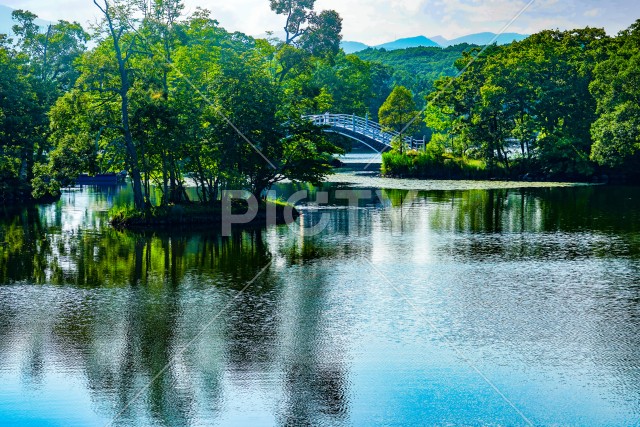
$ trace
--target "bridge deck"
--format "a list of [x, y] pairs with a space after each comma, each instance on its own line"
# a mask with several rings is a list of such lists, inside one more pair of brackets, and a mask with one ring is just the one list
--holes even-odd
[[[312, 121], [315, 125], [328, 127], [327, 131], [338, 133], [361, 142], [378, 151], [387, 151], [391, 146], [391, 141], [396, 137], [401, 136], [400, 132], [384, 130], [381, 125], [365, 117], [365, 118], [354, 115], [338, 114], [327, 114], [304, 116], [308, 119]], [[424, 147], [424, 140], [417, 140], [410, 136], [403, 136], [402, 139], [409, 147], [414, 148]]]

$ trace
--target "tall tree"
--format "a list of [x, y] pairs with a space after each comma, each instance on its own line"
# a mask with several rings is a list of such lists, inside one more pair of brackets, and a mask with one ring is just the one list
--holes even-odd
[[37, 136], [32, 125], [34, 119], [41, 116], [42, 112], [37, 103], [37, 98], [32, 87], [32, 80], [27, 77], [18, 54], [11, 48], [7, 39], [2, 35], [0, 39], [0, 200], [6, 203], [16, 201], [13, 199], [27, 198], [30, 191], [28, 175], [25, 165], [25, 160], [34, 149], [33, 140]]
[[85, 51], [89, 35], [85, 32], [80, 24], [63, 21], [49, 25], [44, 29], [39, 27], [35, 22], [37, 16], [29, 11], [17, 10], [12, 13], [12, 18], [16, 23], [13, 27], [13, 31], [16, 35], [16, 43], [23, 61], [24, 70], [30, 76], [32, 89], [37, 99], [36, 103], [40, 110], [40, 114], [34, 114], [31, 118], [31, 126], [33, 130], [30, 146], [24, 153], [24, 167], [29, 181], [34, 178], [34, 169], [40, 163], [47, 163], [44, 154], [50, 149], [49, 140], [49, 120], [47, 113], [56, 100], [73, 86], [78, 76], [78, 72], [74, 64], [76, 59], [80, 57]]
[[35, 24], [36, 15], [27, 11], [17, 10], [12, 12], [12, 17], [17, 23], [12, 27], [17, 38], [16, 42], [22, 53], [27, 55], [30, 69], [34, 76], [42, 82], [48, 92], [47, 105], [51, 104], [55, 98], [71, 88], [78, 76], [78, 72], [74, 66], [74, 61], [86, 51], [86, 44], [89, 40], [89, 36], [78, 22], [61, 21], [49, 25], [44, 30]]
[[330, 58], [334, 56], [339, 52], [340, 48], [342, 25], [342, 19], [335, 10], [325, 10], [317, 14], [312, 14], [309, 18], [309, 26], [304, 34], [300, 37], [300, 47], [307, 51], [312, 55], [317, 57]]
[[291, 44], [308, 31], [308, 26], [309, 21], [314, 15], [313, 9], [315, 4], [315, 0], [270, 0], [270, 5], [271, 9], [278, 14], [286, 16], [286, 20], [284, 30], [286, 35], [285, 44]]
[[178, 22], [184, 9], [183, 0], [153, 0], [150, 4], [144, 21], [145, 31], [148, 41], [153, 45], [153, 52], [160, 62], [158, 67], [162, 89], [162, 99], [156, 99], [145, 108], [148, 118], [156, 121], [155, 133], [148, 139], [156, 142], [157, 153], [159, 154], [162, 167], [161, 186], [163, 193], [163, 203], [178, 203], [182, 201], [185, 194], [182, 188], [174, 150], [179, 138], [175, 124], [175, 112], [171, 111], [169, 83], [169, 78], [173, 65], [173, 56], [179, 44], [179, 37], [183, 32]]
[[278, 14], [286, 16], [286, 20], [284, 28], [285, 34], [284, 44], [299, 47], [316, 56], [326, 56], [337, 53], [340, 47], [342, 24], [342, 19], [335, 10], [326, 10], [319, 13], [314, 11], [315, 0], [270, 0], [270, 8]]
[[122, 133], [126, 152], [126, 162], [131, 175], [135, 208], [141, 210], [145, 207], [145, 200], [142, 189], [142, 183], [137, 150], [132, 135], [130, 121], [130, 93], [133, 83], [133, 73], [131, 67], [131, 60], [138, 51], [141, 42], [136, 34], [132, 34], [131, 17], [134, 13], [132, 5], [128, 2], [117, 2], [112, 5], [108, 0], [92, 0], [103, 16], [102, 25], [99, 29], [108, 39], [112, 45], [112, 59], [115, 63], [118, 77], [117, 86], [99, 88], [100, 90], [115, 93], [120, 99], [120, 123], [118, 127]]

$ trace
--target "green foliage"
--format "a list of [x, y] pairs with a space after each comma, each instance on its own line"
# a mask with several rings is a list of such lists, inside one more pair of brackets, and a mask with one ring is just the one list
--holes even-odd
[[51, 173], [48, 165], [45, 165], [37, 163], [34, 167], [34, 176], [31, 182], [32, 194], [33, 198], [37, 200], [47, 198], [51, 199], [59, 197], [60, 193], [60, 186], [58, 182], [51, 177]]
[[405, 143], [403, 138], [399, 136], [394, 136], [391, 140], [391, 147], [393, 152], [401, 153], [409, 149], [408, 145]]
[[355, 53], [359, 58], [386, 67], [390, 73], [390, 86], [403, 86], [408, 88], [414, 93], [416, 102], [419, 107], [423, 107], [425, 97], [434, 90], [434, 82], [444, 76], [454, 76], [457, 70], [454, 64], [464, 51], [468, 50], [473, 46], [465, 44], [443, 48], [434, 47], [422, 47], [393, 50], [375, 49], [371, 48]]
[[[315, 79], [313, 69], [340, 73], [344, 70], [334, 61], [339, 49], [341, 18], [333, 11], [313, 12], [313, 2], [271, 2], [276, 11], [287, 15], [292, 38], [285, 45], [275, 46], [239, 33], [228, 33], [204, 10], [199, 9], [185, 20], [181, 15], [185, 4], [180, 0], [155, 0], [149, 3], [126, 0], [94, 0], [103, 20], [96, 26], [95, 47], [86, 52], [88, 36], [78, 24], [61, 21], [42, 31], [34, 23], [37, 16], [25, 11], [15, 11], [18, 51], [1, 41], [0, 60], [0, 148], [3, 200], [10, 189], [39, 196], [58, 194], [58, 185], [71, 185], [79, 174], [127, 170], [132, 180], [136, 209], [144, 210], [150, 207], [152, 184], [161, 189], [163, 206], [187, 201], [185, 188], [187, 176], [196, 182], [202, 202], [213, 203], [224, 188], [244, 188], [258, 195], [282, 179], [318, 182], [331, 171], [332, 154], [343, 151], [318, 128], [299, 121], [300, 112], [344, 106], [368, 80], [366, 65], [347, 89]], [[343, 58], [350, 73], [358, 68]], [[129, 24], [134, 21], [138, 24], [134, 32]], [[368, 85], [364, 92], [370, 98]]]
[[330, 58], [336, 55], [340, 51], [340, 47], [342, 24], [342, 19], [336, 11], [332, 10], [326, 10], [316, 14], [312, 14], [309, 18], [310, 27], [300, 38], [300, 46], [314, 56], [322, 58]]
[[342, 19], [335, 10], [326, 10], [318, 13], [314, 10], [315, 0], [270, 0], [270, 8], [278, 14], [286, 16], [286, 22], [284, 28], [286, 36], [283, 45], [297, 47], [316, 57], [325, 58], [331, 58], [339, 52], [341, 39]]
[[589, 159], [592, 143], [590, 131], [591, 125], [596, 119], [596, 101], [589, 90], [595, 66], [602, 58], [602, 49], [609, 41], [603, 30], [587, 28], [583, 30], [562, 31], [544, 31], [519, 42], [506, 46], [493, 46], [481, 52], [477, 49], [464, 53], [455, 65], [463, 72], [458, 78], [443, 78], [435, 83], [436, 90], [430, 95], [425, 122], [433, 130], [446, 133], [450, 141], [448, 149], [451, 154], [464, 157], [469, 156], [484, 160], [489, 168], [503, 167], [509, 170], [516, 164], [520, 170], [514, 172], [523, 174], [528, 172], [561, 179], [579, 179], [591, 176], [595, 170]]
[[315, 0], [270, 0], [270, 4], [271, 10], [278, 14], [286, 16], [286, 21], [284, 29], [287, 35], [286, 43], [288, 44], [303, 34], [315, 4]]
[[22, 54], [28, 56], [30, 71], [44, 87], [43, 90], [50, 92], [47, 98], [49, 104], [60, 95], [71, 88], [79, 75], [73, 62], [85, 52], [89, 36], [78, 22], [61, 21], [50, 25], [45, 29], [39, 28], [34, 22], [37, 16], [30, 12], [16, 9], [13, 13], [13, 18], [16, 23], [12, 28], [17, 37], [16, 41]]
[[95, 122], [96, 116], [91, 103], [91, 97], [86, 92], [70, 91], [58, 99], [56, 103], [51, 109], [49, 114], [50, 120], [50, 140], [54, 148], [49, 154], [49, 162], [53, 177], [64, 187], [72, 185], [79, 174], [86, 172], [92, 174], [100, 172], [98, 153], [95, 134], [99, 131]]
[[420, 121], [416, 119], [420, 112], [417, 108], [413, 98], [413, 94], [406, 88], [402, 86], [396, 86], [380, 108], [378, 114], [380, 124], [387, 129], [399, 132], [404, 131], [404, 135], [411, 135], [416, 129]]
[[638, 154], [640, 150], [640, 108], [636, 102], [626, 102], [615, 106], [612, 111], [603, 112], [593, 125], [591, 129], [594, 140], [593, 150], [591, 155], [594, 160], [601, 164], [613, 167], [628, 166], [632, 167], [638, 163]]
[[590, 86], [591, 92], [597, 100], [597, 111], [599, 116], [592, 126], [591, 131], [594, 142], [591, 158], [600, 164], [608, 166], [621, 168], [626, 171], [636, 172], [640, 162], [640, 53], [637, 46], [640, 41], [640, 21], [636, 21], [628, 30], [621, 32], [617, 39], [605, 46], [602, 51], [608, 58], [597, 65], [594, 72], [594, 79]]
[[58, 98], [73, 86], [78, 75], [74, 61], [83, 54], [88, 37], [79, 24], [62, 21], [51, 25], [44, 31], [35, 24], [36, 15], [22, 10], [13, 11], [15, 41], [10, 45], [3, 35], [0, 39], [0, 198], [4, 203], [37, 199], [50, 199], [59, 195], [59, 186], [50, 172], [47, 155], [51, 148], [48, 111]]
[[486, 168], [486, 164], [483, 161], [460, 158], [440, 157], [440, 154], [431, 150], [427, 151], [421, 151], [412, 150], [401, 153], [395, 151], [387, 152], [382, 155], [382, 164], [381, 171], [384, 175], [396, 177], [412, 177], [436, 179], [485, 179], [501, 174], [496, 171], [490, 171]]
[[443, 159], [446, 152], [446, 148], [447, 136], [443, 134], [433, 134], [431, 139], [425, 147], [425, 151], [428, 155], [434, 159]]
[[[330, 49], [321, 54], [290, 45], [276, 47], [239, 33], [230, 33], [219, 27], [206, 10], [199, 10], [186, 20], [179, 20], [181, 1], [156, 1], [143, 11], [147, 17], [135, 33], [124, 27], [127, 15], [135, 14], [139, 5], [122, 0], [118, 2], [97, 3], [104, 16], [98, 45], [79, 61], [78, 89], [59, 99], [51, 114], [53, 135], [56, 147], [51, 154], [51, 162], [61, 182], [70, 182], [69, 175], [83, 171], [96, 172], [128, 170], [133, 181], [135, 209], [149, 211], [153, 184], [162, 192], [161, 205], [179, 204], [188, 200], [185, 188], [187, 176], [197, 185], [199, 199], [206, 204], [215, 204], [224, 188], [245, 189], [258, 196], [276, 182], [285, 179], [318, 182], [331, 171], [331, 154], [342, 152], [320, 129], [299, 121], [300, 112], [317, 105], [328, 107], [334, 103], [332, 93], [321, 87], [317, 94], [310, 86], [309, 69], [332, 63]], [[325, 18], [337, 25], [340, 19], [330, 14], [318, 14], [308, 25], [331, 25], [314, 21]], [[317, 34], [318, 47], [323, 44], [323, 37]]]

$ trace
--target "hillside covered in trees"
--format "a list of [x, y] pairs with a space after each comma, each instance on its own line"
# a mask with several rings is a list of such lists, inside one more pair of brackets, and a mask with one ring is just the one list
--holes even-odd
[[386, 66], [391, 77], [392, 86], [399, 85], [404, 86], [412, 90], [419, 106], [424, 106], [425, 97], [434, 90], [434, 82], [444, 76], [454, 76], [457, 72], [455, 64], [464, 52], [468, 51], [477, 46], [466, 44], [460, 44], [446, 48], [432, 47], [421, 47], [393, 50], [377, 49], [371, 48], [355, 53], [362, 60]]

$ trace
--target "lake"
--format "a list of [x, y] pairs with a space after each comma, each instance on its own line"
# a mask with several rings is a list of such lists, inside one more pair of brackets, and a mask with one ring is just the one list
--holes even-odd
[[[122, 233], [107, 226], [109, 208], [130, 201], [130, 188], [88, 188], [65, 191], [59, 203], [8, 212], [0, 220], [0, 425], [28, 426], [145, 425], [157, 426], [252, 425], [590, 425], [640, 425], [640, 189], [631, 187], [534, 185], [521, 183], [409, 181], [387, 180], [357, 173], [343, 173], [320, 188], [290, 184], [279, 185], [277, 192], [282, 199], [300, 190], [308, 191], [311, 202], [324, 190], [329, 201], [319, 206], [301, 201], [302, 216], [295, 225], [238, 231], [228, 238], [212, 232], [169, 231], [146, 234]], [[355, 189], [361, 197], [356, 207], [337, 195]]]

